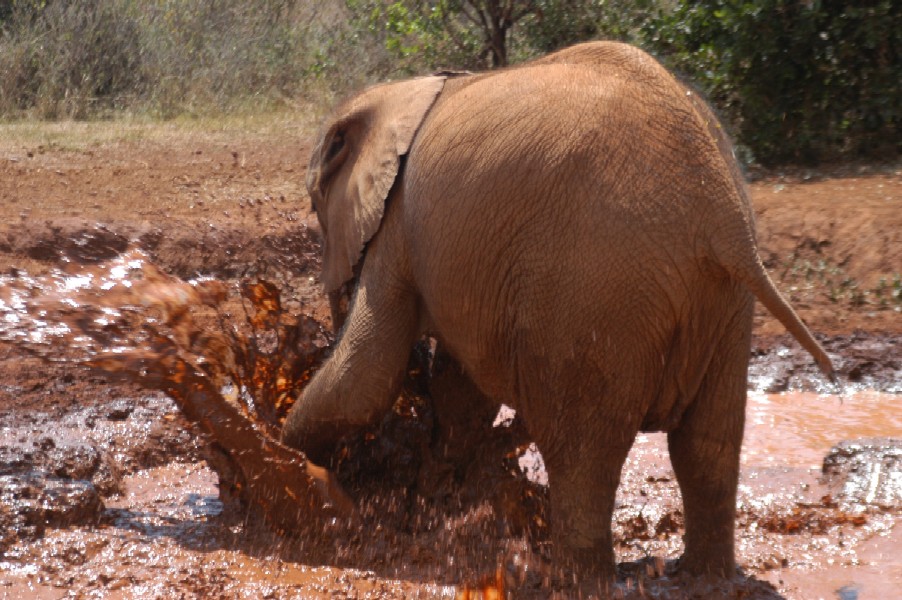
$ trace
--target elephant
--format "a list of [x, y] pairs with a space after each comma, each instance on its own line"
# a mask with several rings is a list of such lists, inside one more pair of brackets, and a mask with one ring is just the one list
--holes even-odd
[[730, 576], [735, 572], [734, 527], [740, 449], [743, 433], [754, 301], [757, 297], [814, 358], [825, 375], [834, 376], [830, 358], [775, 287], [759, 258], [750, 197], [729, 139], [706, 102], [641, 49], [623, 43], [591, 41], [513, 67], [479, 74], [446, 72], [373, 86], [346, 100], [324, 124], [312, 150], [305, 182], [324, 237], [321, 282], [333, 301], [341, 289], [353, 287], [348, 313], [333, 351], [299, 397], [283, 425], [282, 440], [322, 465], [339, 437], [378, 421], [391, 407], [413, 344], [424, 335], [432, 336], [459, 363], [486, 398], [515, 408], [544, 457], [551, 494], [551, 524], [555, 563], [610, 580], [615, 572], [611, 519], [622, 465], [638, 432], [664, 431], [684, 505], [686, 546], [677, 566], [688, 573]]

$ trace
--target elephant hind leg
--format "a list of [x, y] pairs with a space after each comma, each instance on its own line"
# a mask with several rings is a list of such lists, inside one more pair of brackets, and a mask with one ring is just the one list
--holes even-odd
[[624, 436], [622, 431], [605, 431], [601, 428], [592, 428], [583, 420], [557, 423], [560, 429], [568, 432], [564, 442], [549, 447], [538, 440], [547, 467], [550, 489], [551, 521], [555, 551], [555, 562], [565, 571], [599, 579], [603, 586], [613, 582], [615, 574], [615, 557], [613, 549], [612, 520], [616, 493], [622, 468], [631, 447], [634, 435]]
[[749, 298], [727, 323], [695, 399], [676, 428], [667, 434], [671, 461], [681, 490], [686, 523], [685, 550], [679, 564], [681, 569], [696, 575], [711, 574], [726, 577], [735, 575], [734, 535], [740, 452], [744, 426], [748, 364], [751, 339], [752, 302]]

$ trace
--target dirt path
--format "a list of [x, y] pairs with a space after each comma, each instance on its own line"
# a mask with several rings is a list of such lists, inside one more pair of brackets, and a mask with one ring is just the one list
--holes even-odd
[[[480, 553], [479, 515], [465, 515], [448, 524], [456, 549], [437, 552], [427, 541], [406, 538], [366, 561], [314, 550], [220, 515], [215, 477], [203, 461], [203, 440], [187, 430], [169, 400], [125, 386], [112, 387], [97, 378], [24, 356], [11, 346], [0, 343], [0, 477], [9, 477], [0, 491], [33, 508], [0, 516], [0, 598], [102, 595], [106, 597], [354, 597], [455, 597], [459, 583], [492, 576], [497, 557]], [[52, 144], [46, 135], [0, 135], [0, 276], [43, 272], [67, 258], [83, 264], [107, 259], [138, 243], [161, 265], [181, 278], [208, 275], [226, 279], [263, 276], [283, 282], [292, 306], [328, 324], [328, 309], [318, 290], [318, 231], [303, 184], [308, 145], [302, 128], [283, 121], [259, 129], [199, 130], [153, 127], [110, 139], [81, 139], [71, 133]], [[752, 185], [762, 256], [772, 276], [812, 328], [824, 338], [846, 378], [867, 388], [902, 393], [902, 169], [885, 168], [762, 179]], [[753, 462], [746, 468], [740, 561], [753, 579], [742, 585], [752, 597], [807, 598], [815, 583], [798, 574], [830, 567], [832, 574], [855, 565], [835, 545], [837, 537], [879, 567], [883, 555], [900, 554], [900, 508], [867, 510], [864, 527], [845, 509], [818, 496], [832, 490], [799, 464], [776, 470]], [[681, 523], [676, 488], [658, 439], [639, 443], [624, 476], [615, 526], [622, 560], [678, 555]], [[770, 316], [758, 308], [752, 386], [770, 392], [818, 386], [817, 374]], [[71, 499], [69, 511], [52, 515], [38, 506], [50, 480], [53, 493]], [[754, 502], [775, 490], [774, 501], [764, 508]], [[97, 495], [69, 481], [91, 480]], [[513, 541], [507, 555], [523, 553]]]

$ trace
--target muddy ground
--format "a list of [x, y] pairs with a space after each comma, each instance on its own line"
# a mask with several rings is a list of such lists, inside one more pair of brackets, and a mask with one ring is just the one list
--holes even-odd
[[[625, 595], [662, 597], [885, 598], [902, 588], [902, 508], [900, 442], [883, 438], [902, 435], [902, 167], [853, 167], [759, 175], [752, 185], [762, 257], [775, 280], [834, 358], [851, 394], [846, 399], [805, 393], [835, 394], [776, 321], [759, 308], [755, 320], [749, 422], [739, 503], [738, 558], [744, 575], [717, 590], [659, 574], [680, 552], [682, 520], [676, 486], [660, 434], [641, 435], [625, 469], [614, 522]], [[428, 508], [418, 517], [416, 499], [405, 509], [410, 519], [431, 518], [436, 525], [390, 536], [369, 530], [358, 535], [378, 541], [362, 551], [286, 538], [225, 508], [218, 496], [216, 475], [207, 465], [206, 439], [185, 423], [169, 398], [63, 365], [47, 364], [0, 342], [0, 598], [261, 597], [462, 597], [467, 587], [500, 579], [518, 596], [546, 597], [548, 579], [526, 541], [503, 535], [490, 505], [442, 515]], [[106, 260], [137, 244], [168, 272], [183, 278], [206, 276], [232, 281], [262, 277], [279, 282], [290, 306], [330, 327], [327, 305], [318, 289], [319, 232], [302, 184], [309, 147], [306, 129], [288, 120], [256, 130], [238, 127], [215, 130], [158, 126], [119, 136], [26, 134], [0, 135], [0, 274], [13, 278], [43, 272], [65, 263], [89, 264]], [[832, 454], [822, 474], [823, 456], [846, 439]]]

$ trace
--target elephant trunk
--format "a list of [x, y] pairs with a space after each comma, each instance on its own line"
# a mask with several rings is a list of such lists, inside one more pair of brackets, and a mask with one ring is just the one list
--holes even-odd
[[312, 420], [302, 412], [295, 411], [290, 413], [282, 432], [281, 442], [289, 447], [302, 450], [308, 460], [318, 466], [328, 468], [332, 467], [332, 458], [338, 442], [343, 436], [355, 430], [354, 425], [341, 421]]
[[[412, 346], [420, 334], [416, 295], [404, 284], [389, 285], [379, 264], [371, 273], [363, 272], [360, 277], [328, 293], [335, 326], [341, 327], [341, 333], [330, 357], [305, 387], [300, 397], [288, 413], [282, 429], [282, 442], [301, 450], [316, 464], [327, 465], [335, 445], [343, 435], [365, 427], [374, 425], [389, 411], [406, 374], [406, 367]], [[343, 291], [356, 284], [354, 298], [345, 323], [345, 311], [348, 305], [343, 302]], [[379, 352], [360, 352], [361, 348], [382, 348]]]
[[360, 261], [353, 269], [351, 278], [333, 290], [327, 291], [333, 327], [333, 333], [338, 336], [346, 320], [350, 310], [351, 298], [360, 280], [363, 261]]

